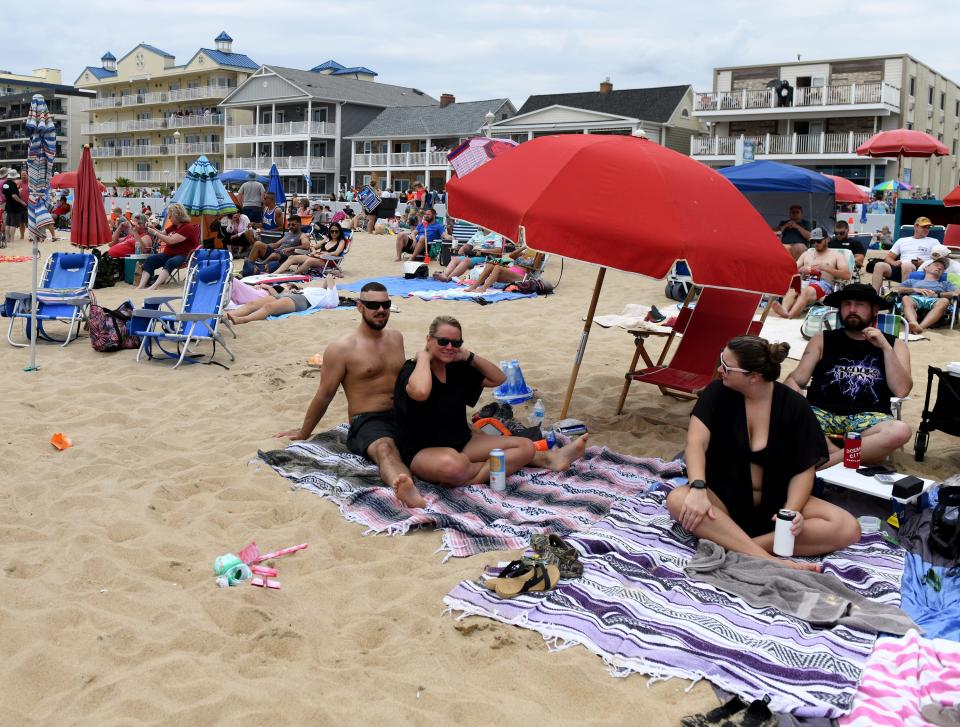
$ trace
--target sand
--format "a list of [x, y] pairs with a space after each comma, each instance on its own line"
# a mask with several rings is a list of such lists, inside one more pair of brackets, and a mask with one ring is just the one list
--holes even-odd
[[[27, 351], [0, 345], [4, 425], [0, 539], [3, 572], [0, 576], [0, 681], [4, 686], [0, 722], [7, 724], [467, 724], [676, 724], [679, 717], [717, 704], [708, 684], [671, 680], [648, 687], [645, 677], [611, 678], [601, 660], [579, 647], [552, 654], [536, 633], [475, 618], [458, 621], [443, 612], [442, 598], [454, 584], [511, 553], [492, 553], [441, 563], [439, 532], [425, 530], [401, 537], [362, 537], [362, 527], [342, 520], [335, 506], [311, 494], [291, 491], [286, 480], [252, 461], [257, 451], [283, 445], [271, 435], [298, 425], [319, 378], [306, 359], [359, 320], [355, 311], [333, 311], [239, 327], [234, 364], [173, 369], [163, 363], [134, 361], [134, 352], [96, 353], [85, 337], [66, 348], [41, 344], [38, 372], [24, 373]], [[489, 306], [401, 299], [390, 324], [404, 333], [408, 354], [417, 350], [434, 315], [451, 313], [462, 321], [467, 345], [494, 360], [518, 356], [528, 382], [540, 389], [550, 419], [557, 416], [597, 268], [567, 261], [557, 295]], [[623, 330], [594, 328], [571, 413], [589, 423], [595, 443], [635, 455], [671, 457], [682, 448], [689, 404], [664, 397], [653, 387], [634, 386], [622, 416], [613, 415], [634, 342]], [[215, 556], [244, 546], [252, 538], [266, 549], [307, 541], [310, 549], [278, 562], [283, 590], [216, 589], [210, 568]], [[926, 365], [960, 359], [960, 334], [935, 330], [929, 340], [910, 345], [917, 388], [903, 415], [914, 426], [920, 417]], [[597, 312], [618, 314], [627, 302], [665, 304], [662, 283], [611, 271]], [[394, 273], [393, 239], [359, 234], [346, 267], [347, 279]], [[942, 478], [960, 470], [960, 440], [935, 432], [925, 463], [915, 466], [909, 445], [895, 460], [916, 473]], [[25, 290], [29, 284], [29, 262], [0, 265], [0, 290]], [[107, 307], [143, 296], [123, 284], [96, 293]], [[345, 400], [338, 394], [320, 428], [345, 421]], [[59, 453], [48, 442], [58, 430], [73, 438], [74, 447]], [[28, 244], [15, 242], [4, 253], [27, 254]], [[547, 276], [556, 279], [561, 260], [550, 261]], [[68, 246], [47, 242], [42, 254]]]

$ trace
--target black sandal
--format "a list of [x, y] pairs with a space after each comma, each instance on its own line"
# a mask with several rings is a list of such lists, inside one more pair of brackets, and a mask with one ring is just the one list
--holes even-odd
[[713, 725], [719, 725], [747, 707], [746, 703], [742, 701], [739, 697], [735, 696], [724, 704], [705, 713], [686, 716], [681, 719], [681, 727], [707, 727]]
[[522, 574], [512, 578], [499, 578], [494, 591], [502, 598], [509, 598], [526, 593], [547, 591], [553, 588], [559, 579], [559, 570], [557, 566], [552, 564], [537, 563], [532, 566], [532, 572]]

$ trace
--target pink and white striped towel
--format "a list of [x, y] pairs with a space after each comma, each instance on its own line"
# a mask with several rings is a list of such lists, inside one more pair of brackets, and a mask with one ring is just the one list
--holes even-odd
[[858, 727], [911, 727], [931, 724], [921, 716], [921, 709], [932, 702], [952, 707], [960, 703], [960, 643], [948, 640], [923, 638], [914, 630], [900, 638], [885, 637], [878, 639], [868, 661], [850, 713], [838, 719], [840, 725]]

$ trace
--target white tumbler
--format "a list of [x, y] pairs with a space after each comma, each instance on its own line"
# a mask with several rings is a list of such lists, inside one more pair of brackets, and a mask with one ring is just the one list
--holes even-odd
[[793, 557], [795, 537], [791, 531], [791, 527], [797, 514], [794, 510], [782, 509], [778, 511], [776, 521], [773, 550], [774, 554], [784, 557]]

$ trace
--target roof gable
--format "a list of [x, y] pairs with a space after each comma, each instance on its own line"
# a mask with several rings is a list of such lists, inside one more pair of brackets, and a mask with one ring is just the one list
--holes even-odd
[[638, 118], [616, 114], [586, 110], [558, 104], [550, 106], [518, 114], [496, 123], [496, 127], [523, 126], [545, 123], [553, 124], [562, 123], [633, 122]]
[[204, 48], [200, 48], [184, 67], [188, 68], [196, 62], [197, 65], [204, 66], [202, 60], [198, 60], [198, 57], [205, 56], [218, 65], [254, 71], [259, 68], [259, 64], [254, 61], [244, 54], [236, 53], [228, 53], [212, 49]]
[[453, 103], [443, 107], [432, 105], [386, 108], [354, 136], [358, 138], [428, 137], [465, 136], [478, 133], [486, 123], [485, 115], [489, 112], [496, 114], [507, 105], [509, 113], [514, 111], [509, 99], [501, 98], [473, 102]]
[[84, 73], [90, 73], [96, 80], [118, 76], [116, 71], [110, 71], [101, 67], [93, 67], [89, 66], [84, 68], [77, 80], [78, 81], [83, 77]]
[[535, 95], [529, 97], [520, 109], [518, 115], [553, 106], [562, 106], [575, 109], [581, 109], [660, 123], [667, 123], [690, 85], [678, 85], [652, 88], [613, 90], [603, 95], [599, 91]]
[[127, 58], [137, 51], [139, 48], [147, 51], [162, 58], [174, 59], [175, 56], [149, 44], [144, 43], [140, 43], [125, 54], [119, 59], [118, 64], [123, 62]]

